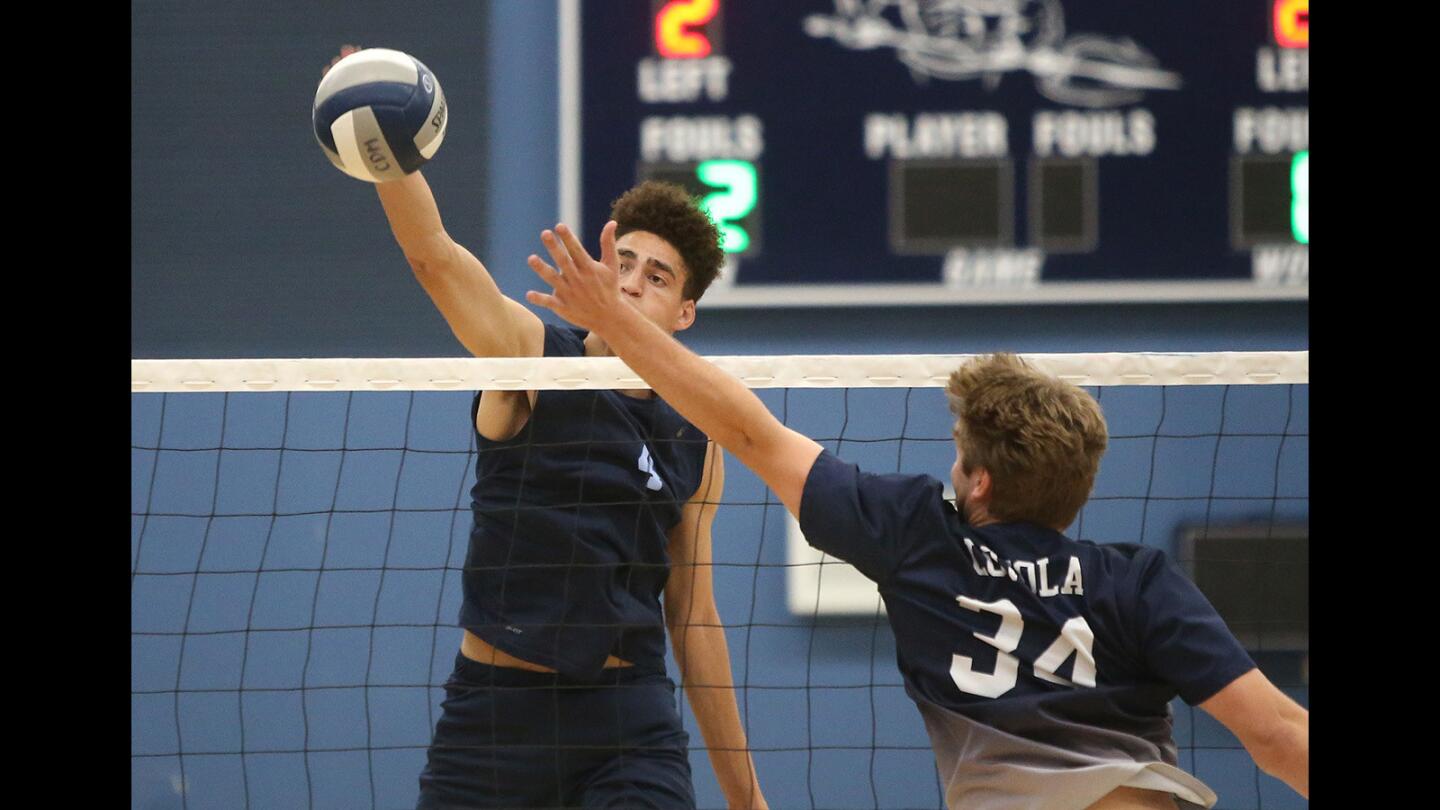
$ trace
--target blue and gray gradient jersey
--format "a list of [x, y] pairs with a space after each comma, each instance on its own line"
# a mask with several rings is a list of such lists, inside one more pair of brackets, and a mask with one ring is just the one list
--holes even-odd
[[951, 807], [1082, 807], [1121, 785], [1171, 792], [1185, 806], [1210, 807], [1217, 797], [1205, 784], [1178, 769], [1169, 704], [1177, 695], [1192, 705], [1202, 702], [1255, 666], [1202, 594], [1160, 550], [1133, 544], [1095, 544], [1031, 524], [966, 525], [944, 496], [941, 482], [928, 476], [867, 474], [826, 451], [815, 461], [805, 485], [799, 522], [810, 545], [850, 563], [877, 584], [897, 640], [897, 660], [907, 691], [923, 715]]

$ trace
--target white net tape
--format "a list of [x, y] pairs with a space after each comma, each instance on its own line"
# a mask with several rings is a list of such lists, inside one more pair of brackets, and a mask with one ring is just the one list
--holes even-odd
[[[417, 391], [648, 388], [619, 358], [579, 358], [358, 358], [310, 359], [132, 360], [132, 392], [355, 391], [413, 390]], [[1301, 384], [1308, 382], [1308, 351], [1276, 352], [1024, 354], [1035, 366], [1078, 385]], [[949, 374], [971, 355], [794, 355], [786, 356], [721, 356], [706, 358], [754, 388], [786, 388], [943, 387]]]

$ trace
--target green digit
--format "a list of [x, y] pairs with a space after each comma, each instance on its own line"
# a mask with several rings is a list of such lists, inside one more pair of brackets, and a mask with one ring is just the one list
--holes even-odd
[[1308, 150], [1297, 153], [1294, 157], [1291, 168], [1292, 214], [1292, 232], [1297, 242], [1308, 245]]
[[751, 237], [742, 227], [731, 220], [741, 220], [754, 209], [758, 199], [758, 185], [756, 169], [751, 162], [736, 160], [708, 160], [697, 165], [696, 175], [703, 183], [723, 189], [705, 196], [701, 202], [702, 208], [714, 219], [722, 234], [722, 249], [728, 253], [741, 253], [749, 247]]

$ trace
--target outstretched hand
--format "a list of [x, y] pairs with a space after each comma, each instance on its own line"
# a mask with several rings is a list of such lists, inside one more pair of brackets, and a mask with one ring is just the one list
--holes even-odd
[[550, 310], [574, 325], [593, 331], [599, 331], [608, 321], [625, 313], [618, 275], [619, 263], [615, 235], [618, 223], [611, 221], [605, 225], [600, 237], [601, 255], [599, 260], [592, 258], [570, 228], [562, 223], [553, 231], [543, 230], [541, 238], [553, 262], [553, 267], [532, 253], [526, 263], [545, 282], [553, 288], [550, 294], [534, 291], [527, 292], [526, 301]]

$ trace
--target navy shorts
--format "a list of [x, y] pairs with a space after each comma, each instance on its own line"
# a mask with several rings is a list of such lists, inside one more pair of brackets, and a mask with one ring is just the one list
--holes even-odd
[[608, 669], [595, 680], [579, 680], [562, 675], [488, 666], [457, 654], [456, 667], [445, 687], [446, 695], [421, 777], [418, 810], [455, 810], [473, 808], [651, 808], [655, 810], [693, 810], [695, 804], [688, 754], [688, 735], [682, 727], [673, 682], [662, 672], [643, 672], [634, 667]]

